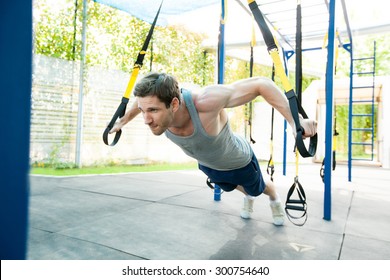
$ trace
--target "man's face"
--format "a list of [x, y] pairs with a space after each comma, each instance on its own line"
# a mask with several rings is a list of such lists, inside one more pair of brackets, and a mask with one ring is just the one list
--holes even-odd
[[160, 135], [167, 130], [173, 119], [174, 114], [174, 110], [172, 105], [168, 108], [166, 108], [165, 104], [159, 100], [157, 96], [147, 96], [145, 97], [138, 97], [138, 107], [142, 114], [144, 119], [144, 124], [148, 125], [154, 135]]

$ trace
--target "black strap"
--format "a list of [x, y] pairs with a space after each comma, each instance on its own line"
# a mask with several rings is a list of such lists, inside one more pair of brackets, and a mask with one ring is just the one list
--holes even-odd
[[[336, 168], [336, 163], [337, 165], [336, 158], [336, 151], [335, 144], [337, 140], [336, 138], [339, 134], [336, 128], [336, 116], [335, 118], [335, 123], [333, 136], [333, 140], [332, 157], [332, 170], [334, 171]], [[321, 165], [320, 172], [320, 177], [321, 177], [323, 182], [324, 182], [325, 168], [325, 158], [324, 158]]]
[[[274, 112], [275, 110], [273, 106], [271, 109], [271, 126], [270, 145], [271, 147], [270, 158], [267, 165], [267, 174], [270, 175], [270, 178], [273, 183], [273, 175], [275, 171], [273, 157], [273, 139], [274, 121]], [[272, 81], [275, 81], [275, 66], [273, 63], [272, 69], [272, 73], [271, 77]]]
[[320, 170], [320, 176], [322, 180], [322, 182], [324, 182], [325, 168], [325, 158], [323, 158], [323, 159]]
[[[307, 219], [307, 210], [306, 195], [303, 188], [298, 179], [298, 176], [296, 176], [293, 183], [288, 192], [287, 198], [285, 206], [285, 210], [288, 218], [293, 224], [298, 226], [302, 226], [306, 223]], [[296, 193], [295, 198], [291, 198], [295, 192]], [[298, 222], [295, 220], [302, 220]]]
[[[252, 127], [253, 109], [253, 101], [251, 101], [248, 105], [249, 109], [247, 113], [248, 113], [248, 117], [249, 133], [250, 142], [253, 144], [257, 143], [256, 142], [253, 138], [252, 135]], [[250, 45], [250, 72], [249, 76], [252, 77], [253, 77], [254, 60], [253, 51], [254, 47], [252, 43]]]
[[[293, 224], [298, 226], [302, 226], [306, 223], [307, 219], [307, 211], [306, 196], [303, 188], [299, 181], [298, 176], [298, 159], [297, 157], [296, 165], [297, 169], [296, 171], [297, 173], [293, 184], [290, 189], [288, 193], [286, 202], [285, 206], [285, 210], [288, 218]], [[298, 3], [296, 11], [297, 12], [296, 17], [296, 51], [295, 49], [296, 57], [296, 90], [297, 96], [296, 100], [298, 108], [302, 108], [301, 106], [302, 94], [302, 46], [301, 17], [301, 6], [299, 2]], [[295, 190], [297, 194], [297, 199], [293, 199], [291, 198], [294, 192]], [[297, 141], [297, 147], [299, 151], [298, 142]], [[300, 220], [300, 222], [295, 222], [296, 220]], [[304, 110], [302, 109], [303, 114], [305, 114]]]
[[301, 16], [301, 6], [298, 2], [297, 8], [296, 21], [296, 43], [295, 52], [296, 60], [296, 64], [295, 71], [296, 69], [295, 85], [296, 95], [297, 93], [298, 104], [302, 104], [302, 76], [303, 78], [302, 71], [302, 27], [301, 21], [302, 23]]
[[111, 120], [107, 126], [103, 134], [103, 141], [106, 145], [113, 146], [118, 142], [122, 132], [122, 130], [117, 131], [115, 135], [114, 139], [110, 145], [108, 142], [108, 138], [109, 132], [115, 124], [115, 123], [119, 117], [120, 118], [123, 117], [125, 113], [127, 104], [129, 100], [128, 98], [122, 97], [122, 100], [116, 111]]
[[[306, 149], [304, 141], [304, 129], [301, 127], [299, 119], [299, 113], [306, 119], [308, 118], [305, 112], [302, 107], [297, 100], [297, 97], [294, 91], [290, 86], [287, 88], [283, 81], [289, 83], [286, 76], [281, 76], [282, 82], [289, 102], [290, 108], [294, 121], [296, 128], [296, 145], [298, 150], [302, 157], [311, 157], [315, 155], [317, 146], [317, 134], [313, 135], [310, 139], [309, 149]], [[264, 17], [261, 12], [255, 0], [248, 0], [249, 6], [260, 29], [269, 52], [278, 52], [278, 47], [268, 26], [265, 21]], [[282, 67], [279, 56], [274, 56], [271, 55], [274, 60], [277, 57], [280, 61], [274, 61], [276, 67]], [[279, 76], [286, 73], [277, 68], [277, 73]]]
[[155, 26], [161, 9], [164, 0], [162, 0], [153, 22], [150, 28], [147, 36], [144, 42], [141, 50], [138, 54], [136, 61], [133, 67], [133, 72], [129, 82], [128, 86], [120, 104], [117, 109], [111, 120], [107, 126], [103, 134], [103, 141], [106, 145], [113, 146], [119, 141], [122, 131], [120, 130], [116, 132], [113, 142], [110, 145], [108, 141], [108, 136], [109, 132], [113, 127], [118, 119], [124, 116], [129, 99], [130, 94], [139, 71], [142, 67], [144, 58], [150, 41], [152, 37]]
[[268, 162], [267, 167], [267, 169], [266, 170], [268, 175], [270, 175], [270, 179], [273, 183], [274, 179], [273, 181], [274, 170], [275, 171], [273, 159], [273, 155], [271, 153], [270, 158]]
[[206, 179], [206, 183], [209, 188], [213, 190], [215, 189], [215, 187], [211, 181], [209, 177]]
[[211, 181], [212, 180], [208, 177], [206, 180], [206, 183], [209, 188], [213, 190], [215, 190], [215, 185], [217, 184], [217, 188], [218, 186], [220, 190], [220, 194], [222, 194], [224, 192], [218, 185], [218, 183], [215, 183]]

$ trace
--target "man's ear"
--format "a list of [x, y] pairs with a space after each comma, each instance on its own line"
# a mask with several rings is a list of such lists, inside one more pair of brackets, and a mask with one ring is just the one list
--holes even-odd
[[171, 102], [171, 107], [173, 112], [175, 112], [179, 109], [180, 103], [179, 99], [176, 97], [174, 97]]

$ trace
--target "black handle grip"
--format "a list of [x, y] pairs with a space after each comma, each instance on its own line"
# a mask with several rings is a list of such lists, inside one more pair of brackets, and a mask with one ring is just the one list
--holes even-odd
[[299, 152], [302, 157], [312, 157], [315, 155], [317, 147], [318, 138], [317, 133], [314, 135], [310, 137], [310, 140], [308, 150], [305, 145], [303, 137], [304, 131], [303, 129], [297, 131], [296, 142], [296, 146]]
[[122, 130], [117, 131], [115, 135], [114, 139], [109, 145], [108, 139], [109, 131], [113, 128], [107, 126], [107, 127], [104, 132], [103, 135], [103, 140], [106, 145], [112, 146], [117, 145], [115, 144], [119, 141], [122, 131]]
[[105, 130], [103, 134], [103, 141], [106, 145], [113, 146], [119, 141], [122, 131], [120, 130], [116, 132], [113, 142], [109, 144], [108, 139], [108, 135], [110, 131], [113, 127], [118, 119], [124, 116], [129, 99], [125, 97], [122, 97], [122, 102], [121, 102], [111, 120]]

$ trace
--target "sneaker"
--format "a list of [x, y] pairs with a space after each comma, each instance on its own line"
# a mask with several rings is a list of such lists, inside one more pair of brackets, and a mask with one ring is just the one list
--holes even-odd
[[240, 215], [243, 219], [250, 219], [253, 212], [253, 207], [254, 199], [249, 199], [248, 197], [244, 197], [244, 204], [242, 209]]
[[271, 209], [272, 213], [273, 221], [274, 225], [280, 226], [284, 224], [284, 211], [282, 205], [283, 204], [279, 201], [271, 201], [270, 204]]

